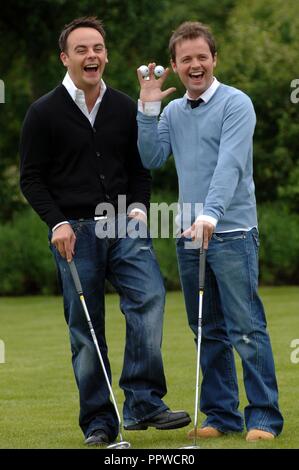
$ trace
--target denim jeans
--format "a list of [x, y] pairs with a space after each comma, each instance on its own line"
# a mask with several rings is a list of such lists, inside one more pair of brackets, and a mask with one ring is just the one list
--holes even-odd
[[[200, 409], [206, 416], [203, 426], [212, 426], [223, 432], [243, 431], [243, 418], [239, 410], [238, 386], [233, 351], [233, 346], [240, 356], [242, 361], [245, 390], [249, 404], [245, 407], [244, 416], [247, 430], [258, 428], [277, 435], [282, 431], [283, 419], [278, 406], [278, 394], [273, 357], [263, 306], [258, 294], [258, 233], [255, 228], [249, 231], [213, 234], [207, 253], [205, 286], [203, 300], [201, 358], [202, 376]], [[199, 256], [198, 249], [185, 249], [185, 242], [191, 239], [179, 238], [177, 242], [177, 252], [180, 275], [185, 301], [189, 324], [193, 332], [197, 336], [198, 315], [199, 277]]]
[[[74, 258], [82, 285], [84, 295], [108, 375], [111, 381], [111, 373], [105, 336], [105, 305], [104, 298], [105, 278], [109, 279], [120, 295], [120, 308], [125, 317], [126, 325], [126, 340], [122, 372], [119, 383], [125, 394], [125, 399], [123, 412], [125, 424], [132, 424], [156, 415], [168, 408], [161, 399], [167, 393], [161, 353], [162, 330], [165, 296], [165, 291], [160, 271], [153, 251], [151, 238], [98, 238], [95, 233], [96, 223], [93, 219], [83, 221], [70, 221], [76, 236], [75, 254]], [[59, 271], [62, 283], [65, 317], [69, 328], [72, 356], [72, 362], [80, 398], [80, 410], [79, 423], [86, 437], [95, 429], [103, 429], [112, 441], [118, 435], [118, 424], [117, 417], [109, 397], [109, 393], [83, 310], [74, 286], [66, 260], [51, 245]], [[115, 323], [114, 328], [117, 333], [118, 327]]]

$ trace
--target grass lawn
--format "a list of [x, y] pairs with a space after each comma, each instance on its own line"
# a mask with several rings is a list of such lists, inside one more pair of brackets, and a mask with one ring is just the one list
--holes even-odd
[[[78, 426], [78, 398], [70, 360], [68, 333], [63, 316], [61, 299], [56, 297], [29, 297], [25, 298], [0, 298], [0, 338], [5, 344], [5, 363], [0, 363], [0, 448], [84, 448], [82, 433]], [[290, 358], [292, 350], [290, 344], [292, 340], [299, 337], [299, 288], [295, 287], [263, 288], [260, 292], [265, 305], [275, 358], [280, 392], [280, 404], [285, 420], [284, 433], [275, 441], [250, 444], [245, 442], [244, 435], [227, 436], [216, 440], [199, 442], [202, 449], [263, 448], [299, 448], [298, 395], [299, 364], [293, 364]], [[185, 409], [194, 417], [194, 398], [196, 353], [191, 332], [188, 327], [181, 293], [168, 293], [164, 328], [163, 349], [165, 369], [169, 390], [165, 401], [172, 409]], [[110, 294], [106, 299], [107, 335], [115, 394], [118, 402], [122, 404], [123, 394], [117, 385], [122, 363], [124, 338], [124, 319], [118, 308], [118, 297]], [[143, 432], [124, 432], [124, 438], [130, 441], [133, 448], [159, 449], [174, 449], [188, 444], [186, 437], [187, 427], [173, 431], [150, 430]], [[239, 361], [237, 357], [239, 376], [241, 409], [246, 405]]]

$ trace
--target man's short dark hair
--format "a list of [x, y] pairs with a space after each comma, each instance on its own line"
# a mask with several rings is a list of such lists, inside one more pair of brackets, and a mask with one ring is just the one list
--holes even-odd
[[94, 16], [90, 17], [86, 16], [88, 17], [83, 17], [75, 19], [68, 24], [66, 24], [61, 32], [59, 39], [59, 47], [62, 52], [67, 52], [67, 39], [70, 33], [74, 30], [81, 27], [92, 28], [96, 29], [102, 36], [105, 40], [105, 31], [102, 22], [98, 18]]
[[208, 44], [212, 55], [214, 57], [216, 53], [216, 46], [214, 38], [208, 26], [205, 25], [199, 22], [192, 22], [188, 21], [181, 24], [173, 33], [170, 39], [169, 44], [169, 49], [172, 61], [175, 62], [176, 54], [176, 44], [184, 40], [193, 39], [200, 37], [204, 38]]

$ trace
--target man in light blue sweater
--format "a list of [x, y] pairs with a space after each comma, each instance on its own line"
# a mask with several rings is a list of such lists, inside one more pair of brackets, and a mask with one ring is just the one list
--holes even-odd
[[[283, 419], [278, 406], [278, 394], [273, 357], [263, 306], [258, 294], [258, 237], [255, 192], [253, 179], [252, 142], [256, 119], [252, 102], [248, 96], [235, 88], [219, 83], [213, 74], [217, 56], [214, 39], [207, 27], [198, 22], [185, 22], [173, 33], [169, 44], [172, 68], [186, 88], [186, 94], [182, 98], [171, 101], [164, 109], [158, 122], [161, 100], [176, 90], [172, 88], [161, 91], [162, 86], [169, 73], [169, 68], [157, 81], [154, 76], [155, 63], [149, 64], [149, 79], [144, 80], [139, 70], [138, 75], [141, 87], [138, 117], [138, 145], [143, 164], [147, 168], [160, 168], [173, 153], [178, 176], [181, 229], [181, 236], [177, 241], [177, 252], [180, 275], [190, 327], [197, 336], [198, 306], [198, 250], [191, 249], [188, 240], [202, 238], [207, 257], [203, 318], [201, 366], [203, 375], [200, 407], [206, 418], [197, 432], [198, 437], [219, 437], [228, 432], [241, 432], [243, 428], [243, 417], [239, 410], [238, 387], [233, 352], [234, 346], [242, 359], [244, 382], [248, 403], [244, 412], [247, 440], [272, 439], [282, 431]], [[191, 222], [187, 227], [185, 222], [184, 207], [186, 203], [192, 204]], [[199, 213], [196, 209], [202, 203], [203, 211]], [[195, 435], [193, 430], [189, 432], [190, 439]]]

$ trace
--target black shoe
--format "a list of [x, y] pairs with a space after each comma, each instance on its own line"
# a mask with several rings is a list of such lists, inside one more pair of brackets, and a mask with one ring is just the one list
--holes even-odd
[[147, 420], [138, 423], [130, 425], [124, 426], [124, 430], [145, 430], [149, 427], [153, 427], [160, 430], [164, 430], [175, 429], [183, 427], [188, 425], [191, 421], [189, 414], [184, 411], [175, 411], [167, 410]]
[[95, 430], [89, 434], [84, 443], [89, 446], [102, 446], [110, 444], [109, 439], [107, 435], [103, 430], [99, 429], [97, 430]]

